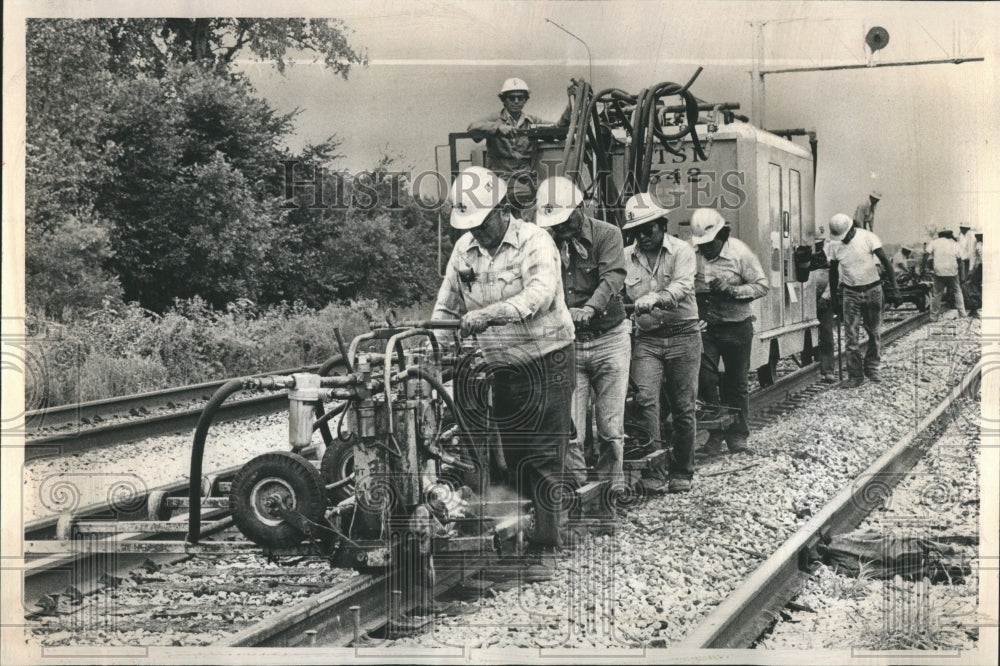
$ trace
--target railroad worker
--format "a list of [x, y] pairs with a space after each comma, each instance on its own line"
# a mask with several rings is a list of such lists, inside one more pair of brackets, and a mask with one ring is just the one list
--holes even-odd
[[973, 232], [975, 243], [970, 264], [971, 268], [967, 276], [965, 284], [969, 295], [968, 303], [966, 303], [970, 317], [980, 317], [979, 311], [982, 306], [982, 273], [983, 269], [982, 258], [983, 237], [982, 230], [977, 228]]
[[819, 338], [817, 352], [821, 378], [825, 383], [832, 383], [836, 381], [834, 358], [834, 321], [835, 313], [831, 303], [831, 295], [829, 283], [829, 263], [824, 250], [827, 241], [825, 228], [822, 224], [817, 227], [817, 237], [815, 241], [814, 251], [810, 266], [810, 274], [815, 284], [816, 302]]
[[664, 448], [660, 425], [660, 387], [666, 391], [673, 423], [672, 448], [665, 481], [662, 469], [647, 470], [643, 485], [650, 491], [686, 492], [690, 490], [694, 473], [693, 449], [696, 432], [696, 408], [698, 373], [702, 346], [694, 288], [696, 265], [695, 253], [690, 244], [666, 233], [668, 211], [645, 192], [630, 198], [626, 203], [624, 231], [633, 230], [638, 240], [626, 248], [626, 294], [634, 304], [634, 339], [630, 372], [637, 389], [635, 402], [641, 414], [642, 425], [658, 447]]
[[462, 336], [474, 336], [499, 390], [494, 392], [492, 415], [497, 426], [508, 469], [517, 472], [519, 486], [532, 494], [536, 516], [532, 547], [552, 549], [562, 547], [561, 528], [566, 524], [566, 511], [560, 499], [562, 489], [574, 490], [564, 473], [564, 460], [572, 427], [570, 413], [574, 373], [574, 322], [564, 302], [559, 253], [549, 233], [512, 215], [506, 196], [507, 186], [497, 174], [481, 167], [469, 167], [459, 174], [450, 191], [452, 227], [466, 231], [455, 243], [433, 311], [433, 319], [460, 319]]
[[963, 275], [968, 275], [971, 265], [976, 242], [974, 236], [970, 231], [972, 226], [967, 222], [961, 222], [959, 225], [959, 237], [957, 240], [960, 250], [960, 257], [963, 263]]
[[[536, 143], [528, 136], [527, 131], [533, 128], [555, 124], [537, 116], [525, 113], [524, 108], [530, 96], [528, 84], [521, 78], [510, 78], [505, 80], [498, 95], [503, 105], [502, 111], [471, 123], [466, 130], [476, 142], [486, 139], [486, 166], [502, 177], [506, 182], [512, 206], [522, 212], [530, 210], [534, 204], [537, 176], [534, 172], [534, 163], [536, 152]], [[568, 105], [556, 126], [568, 125], [570, 109]], [[576, 81], [571, 79], [570, 91], [575, 90]]]
[[912, 249], [906, 245], [902, 245], [899, 249], [893, 256], [891, 261], [894, 273], [898, 284], [900, 280], [904, 279], [910, 276], [913, 270]]
[[964, 275], [964, 268], [962, 264], [959, 243], [954, 239], [952, 230], [945, 226], [938, 228], [938, 237], [928, 245], [924, 260], [925, 267], [931, 269], [933, 276], [933, 283], [930, 316], [932, 321], [940, 320], [942, 296], [946, 290], [951, 294], [959, 317], [965, 317], [966, 313], [961, 286]]
[[869, 195], [868, 201], [858, 205], [855, 212], [853, 220], [854, 226], [873, 232], [874, 228], [875, 209], [882, 197], [882, 193], [877, 190], [872, 190]]
[[[849, 377], [845, 387], [854, 388], [862, 385], [866, 376], [874, 382], [882, 381], [879, 373], [883, 304], [883, 295], [876, 260], [882, 264], [885, 276], [890, 281], [889, 300], [895, 304], [901, 302], [891, 264], [882, 247], [880, 239], [872, 232], [856, 227], [849, 216], [838, 212], [829, 222], [830, 240], [825, 250], [830, 263], [830, 290], [834, 309], [841, 311], [845, 329], [847, 369]], [[867, 351], [862, 359], [858, 329], [863, 325], [868, 335]], [[843, 284], [842, 304], [838, 296], [838, 284]]]
[[597, 458], [596, 471], [599, 479], [608, 481], [613, 489], [623, 489], [624, 410], [628, 384], [631, 349], [630, 332], [621, 296], [626, 274], [622, 235], [616, 226], [585, 215], [583, 209], [584, 195], [570, 178], [560, 176], [547, 179], [539, 185], [536, 224], [550, 230], [560, 251], [564, 297], [575, 325], [576, 378], [573, 399], [573, 420], [576, 436], [571, 440], [567, 465], [580, 484], [586, 482], [585, 443], [591, 389], [595, 396]]
[[[714, 209], [702, 208], [694, 211], [691, 220], [692, 234], [691, 243], [695, 246], [697, 255], [696, 292], [707, 294], [698, 300], [700, 318], [708, 324], [701, 336], [703, 348], [699, 376], [699, 392], [706, 403], [725, 405], [739, 410], [739, 416], [723, 435], [730, 451], [753, 453], [747, 444], [749, 403], [748, 380], [753, 332], [753, 318], [750, 303], [768, 293], [767, 278], [758, 259], [747, 245], [730, 234], [731, 228], [720, 213]], [[721, 453], [721, 442], [714, 434], [705, 446], [707, 453]], [[725, 366], [725, 372], [720, 377], [719, 364], [720, 356]]]

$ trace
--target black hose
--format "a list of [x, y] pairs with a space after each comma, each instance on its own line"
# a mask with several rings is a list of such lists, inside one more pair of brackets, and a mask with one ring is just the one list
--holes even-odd
[[428, 382], [439, 394], [451, 411], [454, 416], [456, 423], [475, 453], [477, 458], [477, 463], [484, 466], [480, 468], [485, 470], [485, 462], [484, 458], [474, 445], [470, 429], [465, 422], [463, 415], [458, 409], [450, 393], [442, 383], [431, 373], [420, 367], [411, 367], [406, 370], [409, 376], [422, 379]]
[[187, 537], [187, 543], [196, 544], [200, 538], [201, 498], [201, 484], [204, 448], [208, 432], [216, 413], [226, 399], [235, 393], [244, 389], [251, 380], [247, 378], [231, 380], [222, 385], [213, 395], [202, 411], [197, 424], [193, 442], [189, 474], [189, 521]]
[[[325, 413], [320, 415], [318, 419], [313, 423], [312, 430], [325, 428], [327, 433], [330, 433], [328, 426], [328, 422], [333, 418], [343, 412], [350, 403], [349, 401], [345, 401]], [[333, 442], [331, 432], [331, 438], [329, 442], [326, 442], [329, 447]], [[324, 442], [326, 438], [324, 434]]]
[[332, 369], [344, 361], [344, 357], [341, 355], [335, 355], [331, 357], [321, 365], [317, 372], [321, 376], [327, 376]]

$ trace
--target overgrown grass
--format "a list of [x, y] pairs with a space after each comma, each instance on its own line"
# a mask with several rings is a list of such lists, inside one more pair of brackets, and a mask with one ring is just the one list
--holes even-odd
[[[334, 331], [339, 328], [347, 343], [356, 335], [369, 330], [369, 321], [385, 322], [386, 310], [374, 301], [333, 303], [318, 311], [295, 303], [261, 309], [248, 302], [233, 303], [224, 311], [213, 310], [198, 298], [178, 303], [163, 315], [151, 313], [134, 304], [105, 308], [65, 325], [36, 320], [29, 345], [34, 363], [26, 374], [27, 409], [100, 399], [213, 380], [320, 363], [339, 352]], [[395, 311], [399, 320], [428, 318], [430, 305], [417, 305]]]

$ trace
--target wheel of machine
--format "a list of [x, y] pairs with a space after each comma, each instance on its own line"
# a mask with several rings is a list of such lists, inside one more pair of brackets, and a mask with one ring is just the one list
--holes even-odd
[[172, 515], [172, 510], [166, 505], [167, 493], [162, 490], [153, 490], [148, 494], [147, 501], [147, 516], [150, 521], [165, 521], [170, 519]]
[[[336, 437], [334, 442], [328, 446], [321, 461], [320, 474], [323, 485], [327, 485], [344, 480], [354, 473], [354, 448], [355, 438], [351, 437], [346, 441]], [[330, 496], [332, 503], [336, 504], [354, 495], [355, 487], [353, 482], [349, 482], [332, 490]]]
[[235, 476], [231, 486], [230, 503], [235, 523], [242, 533], [258, 545], [274, 548], [284, 548], [296, 546], [305, 536], [298, 528], [282, 520], [275, 510], [275, 503], [279, 502], [288, 509], [293, 509], [310, 520], [317, 522], [322, 520], [325, 509], [325, 491], [319, 471], [304, 458], [294, 453], [282, 451], [263, 454], [246, 463]]
[[766, 387], [771, 385], [775, 382], [776, 374], [777, 362], [773, 361], [766, 364], [762, 365], [757, 368], [757, 376], [761, 387]]

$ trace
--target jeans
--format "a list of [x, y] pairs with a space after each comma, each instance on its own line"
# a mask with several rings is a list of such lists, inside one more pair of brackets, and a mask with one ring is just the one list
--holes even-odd
[[[721, 404], [740, 410], [740, 417], [729, 427], [726, 436], [745, 438], [750, 433], [747, 420], [749, 408], [748, 378], [753, 331], [752, 319], [748, 318], [741, 322], [728, 322], [709, 325], [702, 335], [703, 348], [699, 376], [699, 392], [704, 402], [712, 404]], [[724, 374], [720, 375], [719, 364], [720, 356], [725, 366]]]
[[595, 393], [596, 435], [598, 455], [596, 469], [599, 480], [608, 480], [614, 488], [624, 486], [623, 462], [624, 434], [624, 409], [628, 385], [631, 350], [628, 321], [622, 323], [591, 341], [579, 341], [575, 343], [576, 363], [575, 388], [572, 403], [572, 412], [576, 435], [570, 442], [566, 466], [580, 484], [586, 482], [586, 466], [584, 452], [591, 388]]
[[821, 375], [833, 375], [835, 370], [834, 357], [834, 312], [829, 299], [817, 299], [817, 317], [819, 321], [818, 359]]
[[570, 413], [575, 371], [575, 352], [573, 343], [539, 358], [523, 363], [498, 366], [492, 370], [494, 391], [493, 420], [499, 430], [502, 449], [508, 470], [516, 473], [515, 481], [521, 494], [530, 494], [534, 506], [536, 527], [531, 540], [533, 545], [562, 547], [560, 531], [567, 522], [566, 494], [578, 488], [575, 479], [565, 471], [565, 461], [572, 425]]
[[932, 319], [936, 319], [940, 317], [942, 306], [942, 296], [946, 288], [953, 295], [955, 307], [959, 316], [963, 317], [967, 315], [965, 308], [963, 295], [958, 276], [943, 276], [933, 275], [933, 290], [930, 311], [930, 315]]
[[672, 454], [668, 470], [671, 477], [692, 478], [694, 473], [693, 450], [696, 431], [696, 405], [698, 374], [702, 349], [701, 336], [697, 329], [677, 335], [662, 337], [640, 334], [636, 336], [632, 352], [631, 375], [637, 387], [635, 402], [641, 414], [641, 424], [659, 446], [663, 447], [660, 425], [660, 394], [661, 386], [666, 390], [672, 418]]
[[[880, 330], [882, 322], [883, 296], [881, 285], [876, 285], [862, 292], [844, 288], [843, 294], [843, 311], [847, 370], [850, 378], [861, 378], [878, 370], [880, 363]], [[859, 337], [861, 324], [868, 335], [867, 351], [862, 359]]]

